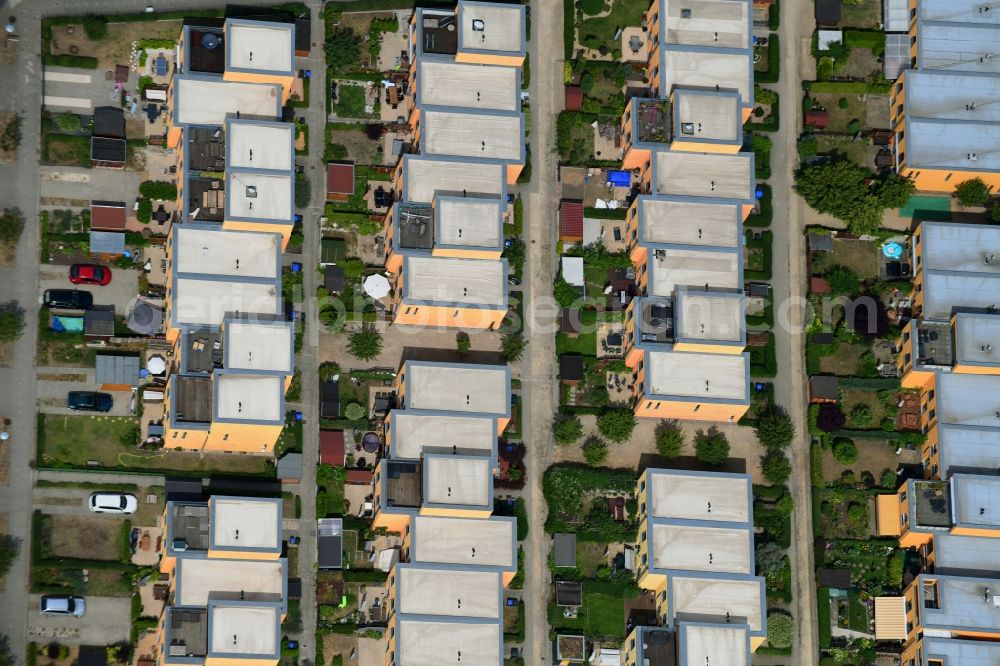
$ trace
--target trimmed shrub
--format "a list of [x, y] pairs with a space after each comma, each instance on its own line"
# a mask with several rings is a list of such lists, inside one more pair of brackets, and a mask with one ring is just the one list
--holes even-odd
[[842, 464], [847, 465], [854, 464], [858, 458], [858, 450], [853, 440], [842, 438], [836, 438], [833, 443], [832, 448], [832, 452], [835, 459]]

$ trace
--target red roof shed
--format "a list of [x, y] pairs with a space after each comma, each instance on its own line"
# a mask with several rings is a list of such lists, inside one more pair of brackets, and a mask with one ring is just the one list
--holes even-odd
[[565, 87], [565, 111], [578, 111], [582, 108], [583, 94], [582, 89], [578, 86], [573, 85]]
[[576, 201], [562, 201], [560, 207], [560, 240], [571, 242], [583, 241], [583, 214], [584, 210], [582, 202]]
[[327, 164], [327, 199], [342, 200], [354, 194], [355, 190], [355, 177], [353, 164]]
[[368, 470], [363, 470], [356, 469], [352, 470], [347, 470], [345, 483], [353, 485], [370, 485], [374, 474]]
[[831, 292], [831, 286], [825, 278], [813, 276], [814, 277], [810, 277], [810, 282], [809, 291], [813, 294], [826, 294]]
[[815, 109], [804, 112], [804, 124], [813, 126], [817, 129], [821, 130], [826, 128], [829, 122], [828, 112], [823, 109]]
[[320, 452], [320, 463], [336, 466], [343, 466], [345, 463], [345, 449], [344, 432], [340, 430], [321, 430], [319, 434]]
[[124, 231], [126, 227], [126, 209], [124, 203], [120, 203], [92, 201], [91, 206], [91, 229], [99, 231]]

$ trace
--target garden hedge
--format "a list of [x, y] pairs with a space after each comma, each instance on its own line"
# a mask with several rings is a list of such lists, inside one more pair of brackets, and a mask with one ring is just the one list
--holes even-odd
[[900, 389], [901, 385], [900, 379], [895, 377], [878, 377], [874, 378], [856, 377], [843, 377], [838, 380], [841, 387], [868, 390]]
[[891, 88], [891, 83], [876, 83], [872, 84], [863, 82], [816, 81], [815, 81], [803, 81], [803, 87], [807, 92], [816, 93], [839, 94], [884, 94], [889, 92]]
[[779, 37], [777, 33], [773, 32], [769, 34], [768, 53], [768, 72], [754, 72], [754, 78], [757, 83], [778, 83], [780, 76], [780, 48]]

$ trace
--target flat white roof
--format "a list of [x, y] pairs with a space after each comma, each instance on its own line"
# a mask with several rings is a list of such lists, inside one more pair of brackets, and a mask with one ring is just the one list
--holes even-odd
[[461, 412], [476, 412], [488, 414], [507, 414], [509, 407], [507, 403], [509, 387], [507, 369], [503, 366], [420, 364], [407, 364], [407, 385], [405, 398], [409, 408]]
[[905, 78], [906, 114], [912, 118], [931, 118], [980, 122], [1000, 122], [1000, 77], [976, 75], [960, 72], [925, 70], [907, 70]]
[[411, 561], [418, 562], [448, 564], [510, 567], [516, 564], [513, 560], [513, 545], [516, 539], [512, 521], [430, 516], [414, 516], [414, 521]]
[[214, 605], [211, 610], [211, 624], [210, 649], [211, 653], [254, 655], [271, 655], [278, 653], [277, 636], [280, 617], [278, 606]]
[[753, 161], [749, 154], [721, 154], [668, 151], [655, 151], [655, 191], [660, 194], [732, 199], [747, 201], [753, 198]]
[[496, 571], [471, 571], [454, 568], [424, 568], [401, 566], [396, 569], [397, 587], [397, 613], [424, 615], [488, 618], [500, 618], [501, 574]]
[[409, 159], [404, 155], [404, 177], [405, 199], [419, 203], [431, 203], [436, 195], [442, 194], [473, 195], [501, 197], [506, 179], [504, 164], [492, 162], [469, 161], [441, 159]]
[[984, 640], [963, 640], [948, 638], [937, 638], [925, 636], [923, 643], [925, 653], [928, 659], [939, 659], [943, 661], [944, 666], [995, 666], [1000, 660], [1000, 643]]
[[279, 274], [280, 234], [225, 230], [220, 227], [208, 228], [200, 226], [183, 224], [173, 226], [171, 231], [173, 248], [172, 258], [176, 272], [239, 278], [276, 278]]
[[243, 171], [227, 170], [226, 185], [227, 217], [260, 219], [265, 220], [286, 220], [291, 223], [293, 216], [293, 175], [289, 174], [266, 174]]
[[280, 522], [281, 507], [278, 502], [237, 498], [220, 498], [214, 497], [210, 500], [212, 507], [212, 541], [218, 546], [237, 548], [280, 548], [282, 541]]
[[272, 72], [292, 73], [294, 69], [293, 43], [294, 39], [294, 24], [288, 23], [248, 24], [240, 22], [227, 21], [227, 70], [232, 68]]
[[707, 285], [710, 289], [741, 289], [740, 270], [742, 259], [741, 253], [729, 251], [712, 251], [708, 250], [667, 248], [653, 250], [651, 261], [649, 261], [650, 280], [649, 291], [652, 296], [671, 296], [677, 287], [703, 288]]
[[750, 663], [748, 633], [746, 626], [736, 626], [724, 624], [700, 624], [680, 623], [680, 640], [685, 660], [677, 666], [701, 666], [721, 664], [727, 666], [746, 666]]
[[906, 163], [913, 168], [926, 167], [963, 169], [988, 171], [1000, 169], [1000, 157], [996, 154], [1000, 146], [1000, 128], [990, 123], [966, 123], [910, 118], [906, 122], [907, 128]]
[[[714, 140], [721, 141], [735, 141], [742, 138], [742, 114], [739, 101], [735, 96], [707, 94], [678, 88], [674, 93], [674, 101], [677, 117], [682, 126], [674, 128], [676, 141], [688, 138]], [[691, 124], [691, 134], [686, 134], [684, 125]]]
[[294, 126], [290, 123], [275, 124], [267, 123], [233, 122], [229, 126], [226, 138], [228, 157], [227, 167], [265, 169], [291, 171], [294, 166], [293, 156], [294, 148]]
[[746, 622], [752, 631], [756, 632], [762, 629], [762, 606], [764, 602], [764, 588], [762, 579], [729, 579], [697, 578], [675, 575], [672, 579], [672, 603], [670, 611], [673, 616], [707, 616], [724, 617], [728, 613], [733, 622]]
[[1000, 73], [1000, 64], [995, 56], [995, 46], [1000, 38], [1000, 25], [979, 19], [973, 24], [965, 24], [959, 25], [937, 22], [922, 21], [917, 31], [917, 66], [921, 69]]
[[742, 475], [711, 475], [678, 473], [658, 474], [651, 470], [647, 477], [647, 483], [650, 487], [649, 495], [652, 515], [659, 518], [694, 520], [708, 520], [718, 522], [750, 523], [749, 480]]
[[924, 283], [924, 300], [923, 311], [926, 319], [948, 319], [956, 309], [988, 309], [1000, 305], [1000, 275], [980, 273], [952, 273], [936, 271], [930, 271], [925, 274]]
[[227, 314], [232, 312], [273, 314], [278, 311], [281, 297], [274, 283], [254, 283], [180, 277], [176, 280], [172, 307], [176, 323], [210, 326], [220, 326]]
[[524, 46], [524, 35], [522, 31], [522, 6], [518, 4], [504, 4], [472, 3], [458, 2], [458, 19], [460, 23], [460, 34], [463, 50], [476, 50], [503, 51], [515, 54], [521, 53]]
[[664, 49], [661, 67], [662, 90], [667, 91], [672, 90], [676, 87], [700, 87], [714, 90], [718, 89], [738, 91], [743, 100], [749, 101], [753, 99], [751, 68], [751, 56], [749, 51], [740, 53], [695, 51]]
[[679, 316], [674, 318], [680, 325], [676, 331], [678, 339], [699, 340], [707, 340], [723, 342], [740, 342], [744, 336], [745, 316], [741, 294], [722, 294], [709, 292], [687, 291], [679, 291], [677, 297], [675, 307]]
[[[928, 270], [1000, 274], [1000, 226], [923, 222], [920, 227], [922, 252], [919, 267]], [[992, 260], [995, 254], [997, 261]]]
[[405, 261], [404, 298], [406, 302], [420, 301], [445, 305], [452, 304], [470, 306], [490, 306], [499, 307], [505, 304], [506, 285], [504, 264], [498, 260], [410, 256]]
[[959, 315], [956, 320], [955, 346], [957, 362], [995, 365], [1000, 363], [1000, 316], [994, 315]]
[[469, 247], [499, 247], [502, 241], [501, 216], [500, 205], [496, 199], [459, 198], [446, 198], [438, 200], [435, 211], [437, 230], [440, 232], [434, 243], [439, 244]]
[[501, 115], [494, 113], [482, 113], [460, 112], [427, 108], [422, 111], [421, 118], [423, 125], [421, 145], [423, 153], [430, 155], [447, 155], [491, 159], [520, 160], [524, 146], [524, 138], [522, 134], [521, 115]]
[[280, 116], [280, 85], [226, 81], [220, 78], [195, 78], [175, 77], [173, 94], [176, 124], [215, 125], [223, 125], [227, 117], [240, 112], [242, 116], [249, 116], [275, 119]]
[[641, 241], [649, 243], [678, 244], [737, 248], [742, 230], [742, 221], [738, 205], [730, 203], [705, 203], [643, 198], [640, 207], [643, 223]]
[[977, 471], [983, 468], [1000, 469], [1000, 429], [992, 428], [987, 429], [943, 426], [938, 426], [940, 478], [947, 478], [950, 473], [961, 471]]
[[516, 111], [520, 110], [519, 79], [516, 68], [424, 59], [419, 62], [417, 81], [420, 104], [465, 108]]
[[274, 375], [243, 375], [226, 373], [216, 375], [215, 412], [219, 418], [278, 422], [282, 421], [281, 406], [284, 393], [284, 382], [282, 377]]
[[285, 324], [258, 323], [252, 320], [231, 320], [226, 323], [225, 336], [225, 353], [228, 361], [227, 368], [233, 369], [270, 371], [290, 373], [293, 369], [294, 357], [292, 337], [293, 333], [292, 326]]
[[752, 548], [749, 529], [665, 524], [652, 524], [652, 566], [661, 569], [748, 574], [753, 574]]
[[395, 456], [404, 459], [419, 459], [426, 449], [434, 449], [451, 450], [453, 446], [460, 451], [473, 451], [490, 452], [497, 444], [497, 429], [494, 419], [489, 417], [462, 417], [443, 414], [416, 414], [403, 410], [395, 410], [392, 422], [392, 444], [395, 449]]
[[984, 592], [988, 587], [992, 590], [997, 589], [999, 581], [993, 578], [977, 577], [930, 575], [925, 574], [918, 577], [917, 586], [928, 580], [936, 580], [939, 604], [938, 608], [923, 606], [921, 610], [922, 623], [925, 628], [961, 628], [974, 631], [981, 629], [996, 631], [996, 611], [984, 599]]
[[1000, 477], [974, 474], [958, 474], [951, 477], [949, 482], [953, 500], [952, 510], [954, 521], [958, 524], [989, 528], [1000, 526]]
[[695, 402], [702, 400], [723, 400], [748, 401], [748, 358], [741, 354], [713, 354], [694, 352], [668, 352], [652, 351], [647, 353], [647, 392], [653, 395], [688, 399]]
[[938, 532], [934, 536], [934, 553], [935, 571], [942, 573], [981, 572], [1000, 570], [1000, 562], [996, 556], [996, 537], [964, 536]]
[[1000, 23], [1000, 15], [994, 12], [980, 12], [979, 8], [983, 6], [982, 0], [921, 0], [918, 9], [920, 20], [983, 24]]
[[683, 2], [672, 0], [661, 0], [661, 24], [666, 36], [663, 43], [724, 48], [748, 48], [751, 19], [748, 2], [727, 0], [687, 0]]
[[442, 621], [414, 620], [403, 618], [398, 621], [396, 631], [396, 657], [398, 666], [441, 666], [447, 654], [447, 663], [457, 662], [455, 655], [461, 653], [461, 663], [476, 666], [499, 664], [503, 661], [501, 628], [500, 623], [468, 623], [458, 619], [450, 622]]
[[279, 600], [284, 591], [283, 560], [235, 560], [216, 558], [202, 558], [178, 557], [176, 566], [177, 586], [175, 593], [175, 606], [206, 606], [211, 593], [229, 593], [238, 595], [239, 593], [275, 595], [275, 600]]
[[972, 426], [997, 427], [1000, 423], [997, 417], [998, 404], [997, 397], [1000, 393], [1000, 375], [980, 375], [960, 373], [939, 373], [936, 378], [937, 384], [937, 415], [939, 423]]
[[492, 465], [490, 457], [457, 457], [437, 455], [424, 457], [423, 462], [426, 475], [426, 485], [424, 489], [424, 502], [431, 504], [448, 504], [478, 507], [492, 505]]

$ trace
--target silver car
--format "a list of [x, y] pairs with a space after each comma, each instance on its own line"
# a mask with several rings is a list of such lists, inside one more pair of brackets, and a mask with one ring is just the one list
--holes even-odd
[[40, 605], [40, 611], [41, 615], [82, 617], [85, 613], [86, 609], [86, 603], [83, 597], [64, 595], [46, 595], [41, 598]]

